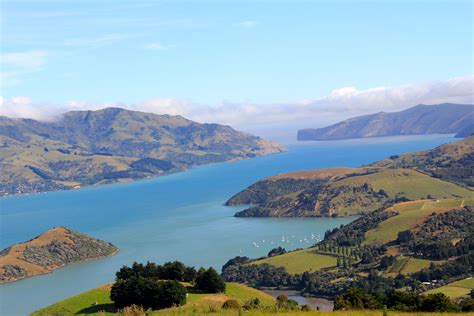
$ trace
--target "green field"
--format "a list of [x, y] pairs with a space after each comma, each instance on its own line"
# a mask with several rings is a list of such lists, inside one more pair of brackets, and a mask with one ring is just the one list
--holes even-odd
[[[31, 315], [38, 316], [87, 315], [93, 315], [102, 312], [101, 315], [116, 315], [117, 313], [110, 298], [110, 286], [106, 286], [91, 290], [64, 300], [35, 312]], [[268, 294], [241, 284], [233, 283], [227, 283], [226, 294], [204, 294], [188, 293], [187, 304], [179, 308], [175, 308], [167, 310], [155, 311], [154, 314], [163, 314], [174, 312], [185, 313], [189, 311], [198, 312], [208, 311], [211, 305], [219, 309], [224, 301], [231, 298], [237, 300], [242, 304], [252, 298], [259, 298], [262, 304], [266, 306], [270, 306], [274, 305], [274, 299]]]
[[466, 205], [466, 200], [457, 199], [459, 200], [448, 199], [450, 200], [441, 200], [437, 201], [425, 200], [400, 203], [390, 208], [400, 213], [399, 214], [386, 220], [378, 225], [375, 229], [370, 230], [366, 232], [364, 244], [370, 244], [375, 243], [384, 244], [391, 241], [396, 240], [398, 233], [405, 230], [413, 229], [416, 225], [421, 223], [430, 215], [434, 212], [443, 212], [452, 209], [461, 207], [461, 205]]
[[254, 264], [261, 264], [266, 263], [275, 266], [279, 267], [283, 267], [291, 274], [300, 274], [307, 271], [315, 271], [319, 270], [323, 268], [334, 267], [337, 265], [337, 258], [333, 256], [320, 254], [316, 252], [314, 248], [309, 248], [305, 249], [291, 252], [281, 255], [260, 260], [251, 263]]
[[388, 273], [391, 274], [405, 274], [405, 275], [417, 272], [425, 268], [429, 267], [431, 263], [440, 264], [446, 261], [434, 261], [404, 256], [399, 256], [401, 257], [397, 257], [396, 261], [393, 266], [389, 268]]
[[469, 294], [474, 288], [474, 279], [470, 278], [458, 281], [446, 285], [439, 288], [430, 290], [424, 293], [428, 294], [431, 293], [436, 293], [440, 292], [454, 299], [469, 295]]
[[429, 195], [439, 199], [458, 197], [472, 197], [473, 192], [465, 188], [446, 181], [440, 180], [411, 169], [386, 169], [379, 172], [368, 175], [354, 177], [342, 180], [341, 183], [349, 183], [357, 185], [361, 185], [368, 182], [376, 192], [382, 188], [389, 196], [394, 197], [401, 194], [411, 200], [416, 200], [425, 198]]
[[[94, 314], [100, 311], [106, 311], [105, 315], [114, 315], [115, 309], [111, 300], [110, 299], [110, 290], [105, 287], [91, 290], [69, 298], [42, 309], [33, 313], [34, 316], [44, 316], [81, 315], [87, 315]], [[93, 305], [95, 301], [98, 304]]]

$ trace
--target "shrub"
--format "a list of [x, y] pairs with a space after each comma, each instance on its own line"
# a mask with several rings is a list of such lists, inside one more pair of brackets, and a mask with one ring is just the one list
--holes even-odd
[[221, 293], [225, 291], [226, 285], [222, 277], [218, 274], [216, 270], [211, 267], [208, 270], [200, 269], [197, 274], [196, 278], [195, 283], [196, 288], [201, 291], [207, 293]]
[[222, 308], [227, 310], [234, 309], [240, 309], [240, 304], [237, 300], [233, 299], [228, 299], [230, 300], [225, 301], [222, 307]]
[[288, 297], [286, 295], [282, 294], [281, 294], [277, 296], [276, 300], [278, 305], [284, 305], [288, 303]]
[[252, 299], [251, 299], [244, 304], [243, 308], [247, 310], [251, 310], [260, 309], [261, 307], [261, 303], [259, 299], [258, 298], [254, 298]]
[[147, 316], [147, 313], [143, 307], [135, 305], [131, 305], [131, 306], [126, 307], [119, 311], [119, 315], [124, 316]]
[[310, 306], [306, 304], [302, 306], [301, 307], [301, 311], [307, 312], [312, 310]]

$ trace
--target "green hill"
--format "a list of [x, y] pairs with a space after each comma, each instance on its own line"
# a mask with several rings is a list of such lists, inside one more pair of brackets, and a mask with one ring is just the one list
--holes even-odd
[[469, 186], [474, 186], [474, 136], [453, 143], [442, 145], [430, 150], [416, 152], [398, 156], [393, 156], [388, 159], [380, 161], [371, 165], [371, 167], [396, 168], [412, 168], [420, 171], [440, 179], [450, 181]]
[[[189, 293], [186, 304], [178, 308], [172, 308], [153, 312], [153, 315], [165, 315], [188, 314], [209, 313], [210, 309], [220, 310], [223, 303], [229, 299], [236, 299], [241, 305], [253, 298], [258, 298], [263, 306], [274, 306], [274, 299], [269, 295], [260, 291], [238, 283], [227, 283], [225, 294], [203, 294]], [[56, 303], [52, 305], [39, 310], [30, 315], [35, 316], [83, 315], [95, 315], [103, 311], [102, 315], [115, 315], [119, 314], [110, 298], [110, 285], [106, 285], [85, 292]]]
[[228, 126], [213, 124], [202, 124], [188, 120], [180, 116], [160, 115], [125, 110], [118, 108], [108, 108], [98, 111], [82, 111], [68, 112], [54, 122], [42, 122], [29, 119], [12, 119], [0, 116], [0, 160], [1, 176], [0, 195], [48, 191], [52, 190], [76, 188], [88, 185], [122, 181], [127, 181], [179, 171], [197, 165], [249, 158], [284, 151], [283, 147], [255, 136], [237, 131]]
[[404, 200], [463, 198], [470, 198], [474, 194], [470, 186], [474, 170], [474, 137], [470, 137], [455, 143], [443, 145], [429, 151], [417, 152], [401, 156], [394, 156], [362, 168], [339, 168], [302, 171], [283, 174], [263, 179], [231, 197], [225, 205], [253, 205], [235, 215], [241, 217], [301, 217], [347, 215], [368, 213]]

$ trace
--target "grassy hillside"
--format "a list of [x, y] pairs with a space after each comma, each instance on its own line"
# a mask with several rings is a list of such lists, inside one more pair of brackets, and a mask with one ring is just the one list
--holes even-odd
[[415, 258], [401, 255], [396, 258], [396, 262], [390, 267], [387, 270], [386, 275], [389, 276], [394, 277], [399, 274], [406, 275], [417, 272], [429, 267], [432, 263], [437, 264], [441, 264], [446, 262], [444, 261], [437, 261]]
[[257, 182], [231, 197], [225, 204], [230, 205], [253, 205], [235, 215], [241, 217], [302, 217], [365, 214], [397, 202], [405, 200], [467, 198], [471, 198], [474, 194], [470, 185], [474, 175], [474, 136], [454, 143], [443, 145], [431, 150], [396, 156], [359, 168], [337, 168], [301, 171], [276, 175]]
[[317, 250], [313, 248], [307, 248], [307, 249], [295, 251], [272, 257], [252, 262], [252, 264], [269, 264], [278, 267], [284, 267], [289, 274], [300, 274], [307, 271], [317, 271], [323, 268], [335, 267], [338, 259], [334, 256], [326, 255], [317, 252]]
[[424, 221], [429, 216], [434, 213], [442, 213], [453, 209], [460, 208], [465, 205], [470, 204], [470, 200], [458, 199], [448, 199], [450, 200], [431, 201], [433, 200], [418, 201], [399, 203], [388, 209], [398, 212], [398, 215], [394, 216], [379, 224], [377, 228], [368, 231], [365, 235], [365, 240], [364, 244], [375, 244], [373, 243], [385, 244], [396, 239], [399, 232], [407, 230], [414, 229]]
[[109, 108], [97, 111], [84, 111], [68, 112], [55, 122], [43, 122], [27, 119], [12, 119], [0, 116], [0, 166], [4, 172], [1, 173], [0, 195], [47, 191], [72, 188], [87, 185], [138, 179], [186, 169], [192, 166], [254, 157], [284, 151], [283, 147], [255, 136], [237, 131], [228, 126], [213, 124], [202, 124], [188, 120], [180, 116], [158, 115], [115, 108]]
[[[241, 302], [244, 302], [251, 298], [258, 297], [263, 305], [270, 306], [274, 304], [273, 298], [266, 294], [257, 290], [239, 284], [231, 283], [227, 284], [228, 289], [225, 295], [219, 294], [190, 294], [188, 298], [188, 303], [180, 308], [173, 308], [151, 312], [151, 315], [210, 315], [234, 316], [242, 313], [250, 315], [273, 315], [304, 316], [309, 315], [332, 316], [377, 316], [381, 315], [381, 311], [336, 311], [326, 312], [322, 311], [314, 312], [303, 312], [299, 311], [291, 312], [285, 311], [277, 312], [273, 309], [253, 311], [249, 312], [241, 312], [233, 310], [223, 310], [219, 307], [225, 299], [233, 298]], [[110, 292], [110, 287], [104, 286], [72, 297], [37, 311], [31, 314], [33, 316], [55, 316], [78, 315], [118, 315], [114, 308], [109, 296]], [[439, 315], [440, 313], [415, 313], [390, 311], [389, 315], [400, 316], [430, 316]], [[447, 316], [454, 315], [459, 315], [454, 313], [441, 313]]]
[[[201, 294], [189, 293], [186, 304], [180, 308], [155, 311], [153, 315], [184, 313], [182, 314], [190, 313], [209, 312], [209, 308], [212, 306], [219, 310], [225, 300], [233, 298], [243, 304], [250, 299], [255, 298], [259, 298], [263, 306], [272, 306], [275, 300], [269, 295], [260, 291], [241, 284], [233, 283], [227, 283], [226, 294]], [[106, 315], [116, 315], [118, 314], [110, 298], [110, 286], [106, 285], [80, 294], [54, 304], [32, 313], [33, 316], [85, 315], [91, 315], [96, 314], [101, 311]]]
[[464, 297], [469, 295], [472, 289], [474, 291], [474, 278], [468, 278], [463, 280], [462, 280], [451, 283], [435, 289], [430, 290], [426, 292], [427, 294], [432, 293], [443, 293], [448, 296], [454, 299]]
[[345, 216], [348, 215], [368, 213], [382, 207], [391, 201], [402, 199], [415, 200], [430, 198], [440, 199], [453, 198], [469, 198], [474, 194], [470, 189], [445, 181], [430, 176], [412, 169], [397, 169], [385, 168], [379, 169], [369, 168], [347, 169], [337, 168], [284, 174], [262, 180], [237, 194], [227, 201], [227, 205], [246, 204], [254, 204], [249, 208], [235, 215], [243, 217], [265, 217], [269, 216], [294, 217], [328, 216], [334, 214]]
[[380, 161], [371, 165], [372, 167], [395, 168], [411, 168], [419, 170], [432, 176], [438, 178], [455, 182], [469, 186], [474, 186], [474, 135], [463, 140], [454, 143], [442, 145], [430, 150], [420, 151], [399, 156], [393, 156], [388, 159]]

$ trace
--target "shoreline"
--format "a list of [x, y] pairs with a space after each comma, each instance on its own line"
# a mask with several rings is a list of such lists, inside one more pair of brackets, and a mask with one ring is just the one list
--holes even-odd
[[78, 188], [71, 187], [68, 189], [63, 189], [44, 191], [24, 193], [14, 194], [8, 194], [0, 196], [0, 201], [3, 199], [23, 197], [27, 196], [43, 194], [55, 192], [64, 192], [75, 191], [100, 187], [109, 185], [134, 183], [142, 181], [152, 180], [158, 178], [179, 174], [190, 171], [197, 168], [214, 165], [220, 164], [231, 163], [246, 160], [250, 160], [263, 157], [280, 154], [290, 151], [287, 147], [283, 147], [286, 149], [284, 151], [265, 154], [254, 157], [245, 157], [235, 158], [228, 160], [220, 162], [215, 162], [199, 165], [192, 165], [186, 168], [179, 169], [174, 171], [166, 172], [161, 174], [153, 175], [141, 178], [133, 179], [125, 179], [121, 181], [115, 181], [107, 183], [99, 183], [81, 186]]
[[55, 268], [50, 271], [45, 272], [33, 275], [26, 276], [12, 280], [4, 281], [0, 281], [0, 286], [2, 286], [6, 284], [9, 284], [20, 281], [36, 277], [53, 273], [57, 270], [58, 270], [67, 266], [71, 266], [76, 264], [83, 263], [95, 260], [99, 260], [111, 257], [116, 255], [120, 250], [121, 249], [117, 248], [118, 249], [109, 255], [105, 256], [101, 256], [92, 258], [88, 258], [74, 262], [65, 264], [63, 264]]

